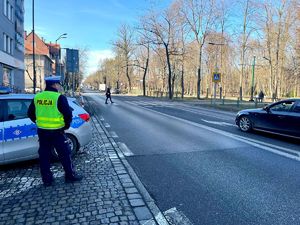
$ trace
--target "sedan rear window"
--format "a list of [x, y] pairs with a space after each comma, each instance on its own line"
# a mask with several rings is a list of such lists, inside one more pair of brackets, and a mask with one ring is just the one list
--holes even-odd
[[295, 105], [294, 110], [293, 108], [293, 112], [300, 113], [300, 102], [297, 102]]
[[291, 101], [287, 101], [289, 102], [282, 102], [271, 107], [271, 110], [274, 111], [280, 111], [287, 112], [291, 110], [295, 102]]

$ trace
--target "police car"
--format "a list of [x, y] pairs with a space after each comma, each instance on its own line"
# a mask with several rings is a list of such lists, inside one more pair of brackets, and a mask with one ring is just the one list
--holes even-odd
[[[39, 146], [36, 126], [27, 116], [27, 110], [34, 96], [33, 94], [6, 94], [2, 88], [0, 91], [0, 165], [22, 161], [31, 159], [38, 158], [38, 150]], [[80, 147], [89, 143], [91, 139], [92, 133], [89, 114], [77, 103], [75, 98], [68, 98], [68, 103], [72, 110], [73, 118], [70, 128], [66, 132], [67, 139], [73, 155]], [[53, 151], [53, 157], [57, 159], [57, 154], [54, 148]]]

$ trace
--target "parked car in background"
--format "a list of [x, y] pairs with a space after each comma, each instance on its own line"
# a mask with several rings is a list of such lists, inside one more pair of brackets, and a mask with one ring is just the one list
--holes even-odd
[[114, 88], [111, 90], [112, 95], [113, 94], [120, 94], [120, 89]]
[[[7, 164], [31, 159], [38, 158], [38, 148], [39, 146], [36, 126], [27, 116], [27, 110], [34, 96], [33, 94], [2, 94], [0, 97], [0, 164]], [[67, 139], [73, 155], [80, 147], [89, 143], [91, 139], [92, 134], [89, 114], [78, 104], [75, 98], [68, 98], [68, 102], [73, 114], [73, 119], [70, 128], [66, 132]], [[54, 158], [57, 158], [57, 154], [54, 148], [52, 154]]]
[[284, 100], [274, 103], [268, 105], [262, 108], [256, 109], [249, 109], [243, 110], [238, 112], [236, 116], [236, 123], [240, 130], [246, 132], [253, 130], [259, 130], [267, 132], [281, 135], [300, 139], [300, 99], [288, 99]]

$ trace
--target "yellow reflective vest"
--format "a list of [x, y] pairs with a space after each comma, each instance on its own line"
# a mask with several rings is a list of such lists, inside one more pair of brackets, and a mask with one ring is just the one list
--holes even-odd
[[58, 99], [61, 93], [49, 91], [44, 91], [40, 93], [39, 93], [34, 97], [34, 101], [36, 117], [36, 123], [38, 128], [53, 130], [63, 128], [65, 125], [64, 119], [62, 113], [59, 112], [57, 105]]

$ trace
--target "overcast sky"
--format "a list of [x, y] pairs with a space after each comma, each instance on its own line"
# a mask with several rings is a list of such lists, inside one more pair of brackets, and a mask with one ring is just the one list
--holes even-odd
[[[48, 42], [54, 42], [62, 33], [67, 33], [67, 38], [58, 40], [62, 47], [71, 48], [89, 48], [89, 60], [88, 73], [92, 72], [96, 70], [100, 60], [107, 57], [112, 57], [111, 43], [115, 38], [119, 26], [123, 23], [127, 23], [132, 25], [136, 24], [140, 16], [144, 15], [147, 9], [152, 5], [156, 6], [161, 5], [166, 6], [172, 0], [83, 0], [35, 0], [35, 31], [39, 36], [44, 38]], [[32, 29], [32, 0], [25, 0], [25, 30], [29, 33]]]

